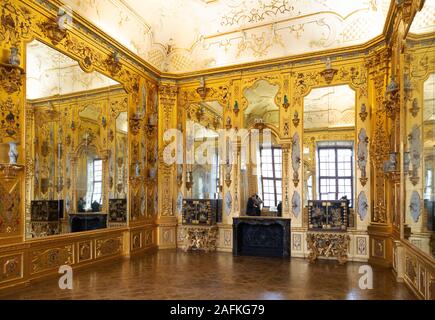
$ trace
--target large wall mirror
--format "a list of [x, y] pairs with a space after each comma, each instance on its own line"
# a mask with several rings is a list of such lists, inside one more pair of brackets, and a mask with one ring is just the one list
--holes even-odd
[[411, 160], [405, 169], [410, 178], [406, 182], [406, 189], [407, 205], [405, 208], [405, 221], [404, 236], [410, 243], [420, 250], [435, 258], [435, 150], [435, 73], [433, 73], [423, 82], [422, 103], [422, 110], [414, 117], [410, 117], [415, 120], [407, 126], [409, 133], [408, 150]]
[[240, 165], [241, 189], [241, 214], [255, 216], [282, 216], [282, 196], [283, 192], [282, 173], [282, 148], [277, 130], [279, 126], [279, 109], [275, 101], [279, 88], [278, 84], [273, 84], [265, 80], [258, 80], [251, 86], [244, 89], [243, 94], [246, 101], [246, 106], [243, 111], [243, 128], [247, 130], [248, 137], [242, 145], [249, 145], [246, 155], [241, 161]]
[[[202, 101], [204, 102], [191, 103], [186, 110], [186, 116], [185, 135], [186, 145], [184, 157], [186, 164], [185, 184], [187, 193], [183, 200], [179, 199], [179, 206], [183, 208], [183, 223], [212, 224], [222, 221], [222, 185], [223, 181], [222, 174], [222, 160], [219, 145], [220, 133], [223, 127], [223, 106], [217, 101]], [[178, 174], [182, 179], [182, 165], [178, 164]]]
[[355, 92], [347, 84], [313, 89], [304, 99], [303, 134], [303, 160], [301, 164], [303, 168], [303, 194], [302, 198], [304, 213], [308, 216], [309, 229], [344, 229], [353, 224], [352, 214], [355, 203], [355, 140], [356, 136], [355, 129]]
[[33, 164], [27, 178], [26, 199], [26, 238], [32, 238], [122, 226], [127, 224], [128, 142], [127, 95], [121, 86], [113, 80], [97, 72], [85, 73], [76, 61], [44, 44], [35, 40], [27, 44], [26, 53], [26, 143], [26, 162]]
[[[435, 258], [435, 74], [433, 69], [427, 74], [420, 72], [420, 66], [416, 63], [433, 57], [435, 52], [429, 41], [420, 39], [424, 36], [433, 39], [433, 24], [428, 23], [423, 17], [429, 16], [433, 6], [426, 2], [421, 11], [417, 13], [413, 21], [406, 39], [406, 52], [403, 78], [404, 86], [404, 104], [406, 115], [406, 127], [404, 139], [405, 204], [404, 213], [404, 227], [403, 234], [405, 239], [413, 246], [428, 256]], [[416, 49], [420, 50], [418, 54], [413, 53]]]

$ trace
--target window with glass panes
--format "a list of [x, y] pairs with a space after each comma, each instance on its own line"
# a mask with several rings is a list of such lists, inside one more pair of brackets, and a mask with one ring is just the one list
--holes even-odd
[[100, 159], [95, 159], [93, 162], [93, 188], [92, 199], [91, 203], [95, 202], [96, 201], [101, 204], [102, 203], [101, 199], [102, 191], [102, 160]]
[[347, 195], [351, 207], [353, 203], [353, 149], [350, 147], [319, 147], [318, 150], [319, 175], [318, 182], [318, 189], [320, 197], [320, 200], [338, 200]]
[[276, 207], [281, 200], [282, 202], [282, 152], [281, 148], [275, 147], [270, 148], [260, 148], [261, 173], [262, 197], [264, 207]]

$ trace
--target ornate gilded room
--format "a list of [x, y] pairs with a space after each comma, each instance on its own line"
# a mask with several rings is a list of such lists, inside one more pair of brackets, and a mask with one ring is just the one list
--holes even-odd
[[34, 299], [291, 300], [435, 300], [435, 0], [165, 0], [2, 0], [0, 14], [0, 299]]

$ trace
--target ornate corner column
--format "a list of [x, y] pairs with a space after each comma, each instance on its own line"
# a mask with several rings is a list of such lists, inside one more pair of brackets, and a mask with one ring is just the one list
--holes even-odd
[[383, 165], [388, 158], [390, 150], [390, 144], [388, 122], [388, 118], [383, 104], [386, 89], [390, 55], [388, 48], [383, 48], [369, 55], [366, 61], [366, 66], [369, 72], [369, 100], [372, 107], [372, 113], [371, 126], [372, 138], [369, 145], [371, 177], [370, 185], [372, 204], [370, 207], [371, 211], [371, 220], [368, 226], [369, 242], [369, 262], [387, 267], [392, 267], [392, 225], [387, 195], [387, 177], [384, 171]]
[[177, 99], [178, 87], [173, 83], [168, 83], [164, 82], [159, 85], [158, 91], [159, 95], [158, 146], [159, 153], [158, 172], [158, 211], [156, 223], [157, 225], [157, 244], [160, 249], [169, 248], [176, 248], [177, 236], [177, 219], [175, 213], [174, 203], [176, 186], [177, 186], [175, 169], [177, 164], [167, 164], [164, 160], [164, 156], [165, 148], [172, 142], [163, 140], [164, 134], [167, 130], [177, 128], [176, 119], [177, 121]]

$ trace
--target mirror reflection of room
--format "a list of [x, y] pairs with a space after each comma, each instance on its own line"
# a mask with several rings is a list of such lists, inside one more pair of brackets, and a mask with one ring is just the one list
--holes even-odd
[[31, 143], [31, 150], [26, 150], [26, 156], [33, 164], [33, 171], [29, 178], [28, 212], [26, 214], [26, 236], [30, 238], [92, 230], [125, 225], [127, 220], [127, 97], [125, 92], [117, 82], [97, 72], [85, 73], [75, 61], [44, 44], [35, 40], [27, 44], [26, 59], [27, 114], [32, 115], [26, 119], [26, 139]]
[[201, 101], [203, 102], [193, 103], [189, 105], [186, 116], [186, 147], [185, 151], [186, 167], [186, 182], [187, 196], [182, 200], [183, 224], [201, 224], [212, 225], [222, 220], [222, 183], [223, 183], [221, 163], [222, 159], [218, 145], [219, 139], [219, 130], [222, 130], [223, 124], [223, 106], [217, 101]]
[[[280, 144], [278, 135], [276, 133], [279, 126], [279, 108], [275, 101], [280, 86], [271, 83], [265, 80], [260, 80], [244, 90], [244, 96], [247, 102], [247, 106], [244, 110], [244, 128], [250, 132], [249, 141], [254, 139], [259, 142], [254, 149], [251, 143], [250, 148], [246, 163], [241, 164], [242, 203], [244, 204], [242, 208], [242, 213], [249, 216], [282, 216], [282, 149]], [[252, 129], [258, 129], [258, 136], [254, 136]]]
[[304, 99], [304, 109], [303, 124], [304, 128], [303, 143], [303, 173], [304, 177], [303, 184], [303, 206], [308, 218], [308, 225], [310, 229], [317, 229], [344, 230], [353, 223], [353, 210], [355, 203], [354, 189], [355, 171], [355, 93], [347, 84], [313, 89]]
[[[422, 111], [416, 117], [416, 122], [409, 127], [410, 132], [408, 141], [409, 145], [408, 150], [411, 160], [408, 168], [410, 178], [407, 182], [407, 187], [406, 191], [409, 204], [406, 209], [405, 238], [412, 244], [428, 255], [435, 257], [435, 149], [435, 73], [431, 73], [423, 84], [423, 102]], [[412, 159], [422, 159], [421, 168], [421, 188], [419, 182], [419, 164]], [[418, 178], [413, 183], [411, 178]], [[420, 138], [420, 129], [421, 131], [421, 141]], [[420, 198], [420, 190], [422, 195]]]

